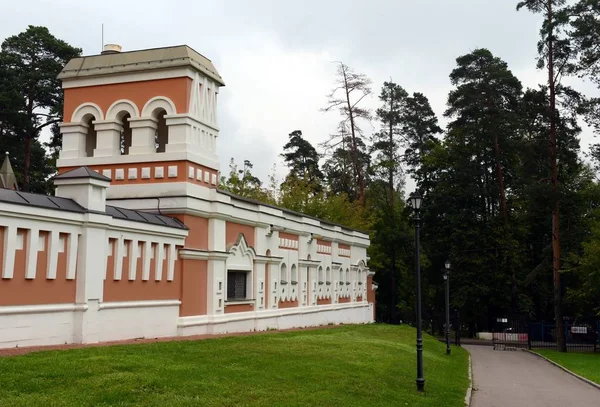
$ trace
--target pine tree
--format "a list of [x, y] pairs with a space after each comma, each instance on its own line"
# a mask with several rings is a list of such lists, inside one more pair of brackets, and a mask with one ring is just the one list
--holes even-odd
[[351, 68], [340, 62], [335, 85], [331, 92], [327, 95], [328, 99], [327, 106], [322, 110], [326, 112], [333, 110], [338, 110], [342, 117], [336, 134], [331, 135], [329, 140], [324, 143], [325, 148], [333, 149], [334, 155], [340, 148], [348, 152], [348, 154], [338, 154], [338, 156], [347, 155], [350, 161], [354, 184], [357, 186], [357, 199], [362, 202], [364, 201], [367, 179], [364, 163], [364, 135], [360, 125], [360, 121], [369, 121], [371, 117], [370, 110], [359, 106], [366, 96], [371, 95], [370, 80], [363, 74], [355, 73]]
[[438, 126], [438, 120], [426, 96], [421, 93], [416, 92], [411, 96], [407, 97], [404, 111], [401, 118], [403, 141], [402, 146], [405, 148], [403, 160], [407, 167], [407, 172], [413, 176], [421, 189], [427, 184], [428, 174], [422, 170], [424, 157], [439, 141], [435, 135], [442, 133], [442, 129]]
[[[0, 90], [5, 95], [9, 94], [9, 102], [6, 102], [6, 96], [0, 96], [0, 105], [5, 103], [3, 116], [10, 119], [13, 124], [12, 132], [24, 149], [24, 159], [22, 169], [23, 190], [30, 190], [31, 176], [32, 151], [36, 148], [35, 144], [42, 129], [62, 121], [62, 91], [60, 81], [56, 78], [62, 68], [68, 61], [81, 54], [81, 49], [75, 48], [65, 42], [53, 36], [46, 27], [29, 26], [26, 31], [6, 39], [2, 44], [0, 54], [0, 65], [3, 72], [7, 72], [11, 79], [9, 86], [5, 83]], [[15, 98], [15, 91], [20, 97]]]
[[322, 190], [322, 183], [324, 176], [319, 166], [319, 162], [320, 156], [310, 142], [303, 138], [301, 130], [296, 130], [289, 134], [289, 141], [284, 146], [284, 152], [281, 156], [290, 171], [284, 183], [291, 179], [297, 179], [304, 180], [310, 187], [312, 193]]
[[559, 351], [566, 352], [562, 304], [562, 293], [560, 277], [561, 259], [561, 248], [559, 228], [560, 220], [559, 214], [560, 202], [558, 167], [557, 159], [558, 155], [557, 142], [557, 114], [556, 101], [562, 76], [572, 74], [577, 70], [574, 61], [575, 53], [570, 38], [566, 33], [570, 10], [566, 5], [566, 0], [526, 0], [518, 3], [517, 10], [524, 7], [534, 13], [542, 14], [544, 19], [540, 33], [540, 39], [538, 43], [538, 69], [547, 69], [549, 100], [548, 106], [550, 121], [550, 127], [548, 136], [550, 155], [550, 174], [552, 189], [552, 244], [555, 316], [557, 328], [557, 346]]

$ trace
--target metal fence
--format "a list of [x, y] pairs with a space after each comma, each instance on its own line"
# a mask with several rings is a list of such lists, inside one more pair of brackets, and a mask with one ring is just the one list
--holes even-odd
[[[556, 334], [556, 325], [543, 322], [534, 322], [517, 318], [497, 318], [492, 335], [494, 349], [499, 350], [534, 349], [557, 349]], [[565, 338], [567, 351], [588, 352], [600, 352], [600, 320], [593, 318], [565, 318]]]

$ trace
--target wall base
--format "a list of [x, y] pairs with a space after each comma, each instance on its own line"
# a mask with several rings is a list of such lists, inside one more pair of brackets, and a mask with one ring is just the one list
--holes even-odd
[[[214, 316], [201, 316], [179, 317], [179, 300], [167, 300], [165, 301], [145, 301], [100, 303], [92, 308], [76, 304], [0, 307], [0, 348], [6, 348], [83, 343], [93, 343], [145, 338], [152, 338], [290, 329], [342, 324], [360, 324], [373, 322], [373, 305], [365, 302], [326, 305], [223, 314]], [[93, 321], [92, 325], [88, 322], [83, 330], [81, 320]]]

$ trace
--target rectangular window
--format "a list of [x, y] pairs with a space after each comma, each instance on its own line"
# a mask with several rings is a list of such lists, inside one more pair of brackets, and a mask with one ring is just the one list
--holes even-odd
[[238, 271], [228, 271], [227, 288], [227, 300], [229, 301], [242, 300], [246, 299], [247, 277], [248, 272]]

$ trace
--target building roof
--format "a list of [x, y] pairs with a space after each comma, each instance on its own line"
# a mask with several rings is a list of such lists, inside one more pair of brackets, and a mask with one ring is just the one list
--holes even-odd
[[0, 169], [0, 188], [5, 188], [18, 190], [18, 184], [17, 186], [16, 176], [11, 165], [8, 152], [7, 152], [3, 163]]
[[55, 180], [79, 179], [84, 178], [90, 178], [103, 181], [110, 182], [111, 179], [93, 170], [86, 166], [82, 166], [58, 175], [54, 177], [54, 181]]
[[141, 211], [122, 208], [106, 205], [106, 214], [118, 219], [133, 221], [182, 229], [187, 229], [184, 223], [178, 219], [169, 217], [162, 215], [158, 215]]
[[[88, 211], [72, 199], [18, 191], [7, 189], [0, 189], [0, 202], [41, 208], [79, 213], [85, 213]], [[126, 220], [155, 225], [183, 229], [188, 229], [185, 225], [177, 219], [135, 210], [127, 209], [106, 205], [106, 215], [110, 216], [116, 219]]]
[[322, 224], [332, 226], [336, 226], [348, 231], [358, 232], [364, 234], [368, 236], [369, 232], [367, 231], [349, 227], [342, 224], [337, 223], [320, 218], [316, 217], [292, 210], [282, 207], [270, 204], [257, 200], [240, 196], [225, 190], [221, 189], [217, 189], [218, 192], [228, 196], [236, 200], [252, 204], [258, 205], [275, 209], [280, 210], [284, 213], [300, 217], [304, 217], [318, 221]]
[[175, 46], [105, 54], [78, 57], [70, 60], [57, 77], [62, 80], [85, 77], [126, 73], [138, 71], [147, 71], [181, 67], [191, 67], [216, 81], [221, 86], [226, 85], [210, 60], [186, 45]]
[[26, 192], [22, 192], [8, 189], [0, 189], [0, 202], [29, 206], [66, 211], [70, 212], [83, 213], [87, 211], [84, 208], [71, 199], [44, 195]]

